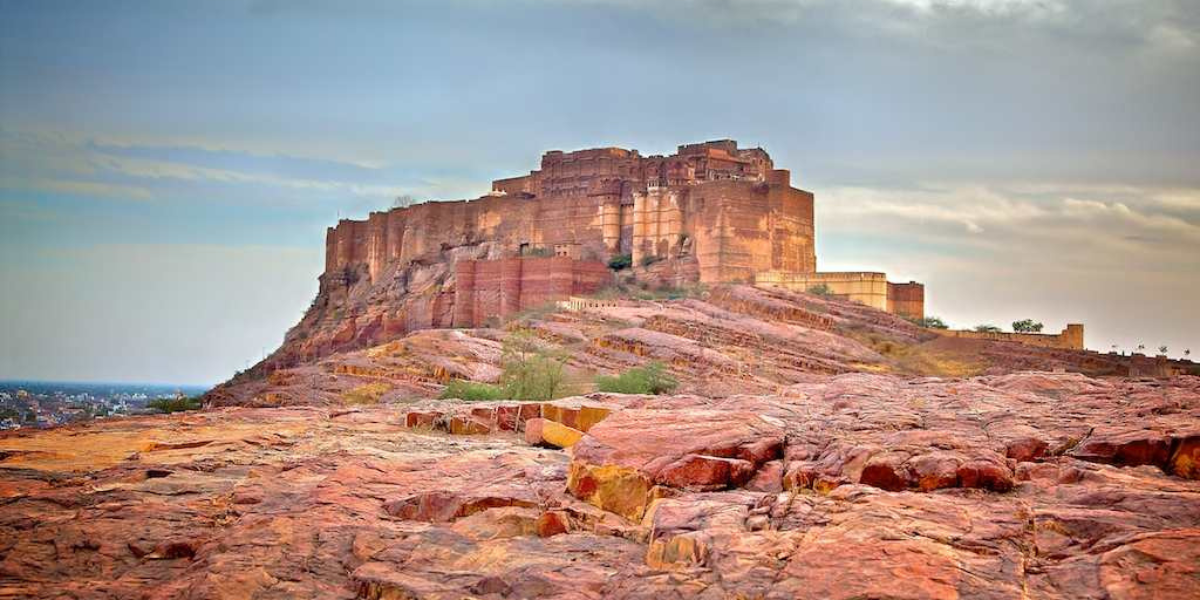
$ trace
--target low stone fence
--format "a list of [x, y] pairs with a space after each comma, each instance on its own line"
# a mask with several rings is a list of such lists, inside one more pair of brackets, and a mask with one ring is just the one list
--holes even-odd
[[576, 297], [572, 296], [567, 299], [556, 302], [556, 306], [561, 309], [573, 312], [594, 308], [602, 308], [617, 307], [620, 305], [618, 300], [595, 299]]
[[1010, 341], [1032, 346], [1077, 350], [1084, 350], [1083, 324], [1069, 324], [1062, 332], [1057, 334], [993, 332], [981, 332], [969, 330], [930, 330], [943, 336], [950, 337], [973, 339], [983, 339], [999, 341]]

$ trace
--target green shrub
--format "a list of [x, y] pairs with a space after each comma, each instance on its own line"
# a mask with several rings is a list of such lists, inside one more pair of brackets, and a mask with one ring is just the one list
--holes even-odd
[[533, 401], [546, 401], [570, 395], [572, 387], [567, 377], [566, 366], [567, 356], [560, 352], [551, 352], [541, 348], [535, 336], [526, 329], [518, 329], [509, 333], [503, 342], [501, 362], [502, 370], [500, 385], [495, 385], [459, 379], [450, 380], [439, 397], [443, 399], [460, 399], [466, 401], [516, 400]]
[[660, 363], [653, 362], [641, 367], [634, 368], [615, 376], [601, 376], [596, 379], [597, 389], [601, 392], [635, 394], [651, 394], [656, 395], [670, 393], [678, 386], [678, 381], [669, 374]]
[[201, 409], [202, 405], [198, 398], [188, 397], [178, 397], [176, 398], [159, 398], [151, 400], [147, 402], [147, 408], [156, 409], [165, 413], [171, 413], [195, 410]]
[[469, 402], [499, 400], [508, 399], [504, 389], [498, 386], [461, 379], [452, 379], [446, 386], [440, 396], [441, 399], [458, 399]]
[[948, 325], [941, 319], [935, 316], [930, 316], [928, 317], [907, 319], [921, 327], [932, 329], [942, 329], [940, 330], [948, 329]]
[[818, 285], [810, 286], [807, 290], [808, 293], [821, 296], [829, 296], [833, 294], [832, 289], [826, 284], [823, 283]]
[[535, 401], [544, 401], [570, 395], [565, 366], [567, 359], [566, 355], [560, 352], [552, 352], [542, 349], [533, 334], [527, 330], [517, 330], [510, 333], [504, 340], [501, 359], [503, 372], [501, 383], [507, 398], [516, 400]]
[[1043, 329], [1044, 325], [1040, 322], [1036, 322], [1031, 319], [1023, 319], [1025, 320], [1015, 321], [1012, 324], [1013, 331], [1021, 333], [1040, 333]]
[[633, 263], [631, 254], [621, 254], [613, 257], [608, 261], [608, 266], [611, 270], [618, 271], [630, 268]]
[[977, 325], [974, 329], [974, 331], [984, 333], [999, 333], [1002, 331], [999, 327], [992, 325], [986, 324]]

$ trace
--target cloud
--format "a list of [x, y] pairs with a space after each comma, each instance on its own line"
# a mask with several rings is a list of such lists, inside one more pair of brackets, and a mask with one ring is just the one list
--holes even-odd
[[884, 270], [892, 280], [914, 279], [926, 283], [927, 311], [961, 328], [1033, 317], [1055, 330], [1070, 322], [1085, 322], [1089, 347], [1106, 350], [1113, 344], [1128, 350], [1140, 343], [1165, 344], [1177, 350], [1200, 347], [1200, 324], [1191, 313], [1200, 290], [1196, 259], [1200, 254], [1200, 212], [1195, 211], [1200, 189], [1171, 189], [1125, 185], [979, 183], [970, 185], [926, 185], [909, 188], [832, 188], [817, 191], [818, 264], [822, 270]]
[[[1016, 186], [1017, 191], [995, 183], [963, 186], [923, 186], [917, 189], [833, 188], [817, 192], [818, 238], [826, 240], [843, 238], [882, 240], [889, 253], [900, 249], [915, 262], [951, 253], [975, 253], [976, 268], [996, 272], [1014, 272], [1034, 264], [1040, 269], [1098, 273], [1116, 268], [1147, 272], [1170, 272], [1174, 278], [1194, 275], [1194, 256], [1200, 256], [1200, 214], [1176, 213], [1162, 198], [1192, 200], [1200, 190], [1167, 190], [1115, 185], [1098, 199], [1079, 193], [1087, 188], [1066, 184], [1059, 189], [1047, 184], [1032, 187]], [[867, 255], [866, 260], [886, 260], [891, 257]]]
[[1006, 196], [985, 185], [952, 187], [929, 187], [913, 190], [903, 190], [849, 187], [834, 188], [822, 194], [820, 204], [823, 217], [853, 222], [858, 219], [881, 217], [906, 219], [924, 223], [935, 222], [959, 224], [969, 233], [982, 233], [988, 225], [1033, 219], [1046, 215], [1046, 210], [1032, 201]]
[[889, 3], [911, 8], [926, 15], [930, 15], [939, 10], [959, 10], [966, 9], [989, 15], [1007, 15], [1018, 14], [1030, 16], [1038, 16], [1061, 15], [1067, 11], [1067, 2], [1052, 0], [884, 0]]
[[[120, 145], [84, 137], [0, 130], [0, 189], [40, 191], [78, 196], [130, 200], [167, 199], [196, 195], [187, 191], [199, 184], [217, 184], [232, 188], [231, 193], [253, 186], [274, 189], [285, 194], [308, 193], [339, 199], [357, 207], [364, 199], [371, 208], [385, 208], [398, 195], [409, 194], [423, 199], [440, 198], [442, 193], [467, 193], [471, 198], [487, 191], [487, 181], [445, 173], [430, 173], [388, 165], [369, 165], [335, 160], [277, 154], [264, 154], [228, 149], [215, 150], [201, 146], [150, 146]], [[261, 194], [242, 195], [246, 200]]]
[[[927, 282], [931, 309], [963, 324], [1033, 316], [1087, 321], [1091, 339], [1146, 335], [1194, 339], [1195, 287], [1196, 229], [1200, 216], [1200, 3], [1190, 0], [685, 0], [662, 2], [631, 0], [378, 0], [190, 3], [130, 1], [116, 11], [96, 3], [17, 2], [6, 10], [0, 44], [0, 259], [5, 267], [57, 264], [58, 284], [21, 300], [28, 306], [88, 297], [96, 283], [86, 270], [103, 267], [78, 255], [52, 257], [43, 250], [141, 241], [320, 248], [325, 227], [338, 218], [384, 208], [397, 193], [441, 200], [477, 196], [493, 178], [527, 172], [545, 149], [620, 145], [658, 154], [685, 142], [726, 137], [762, 147], [817, 195], [819, 260], [826, 267], [879, 269]], [[125, 288], [205, 311], [212, 294], [263, 292], [252, 277], [226, 281], [219, 260], [186, 263], [190, 277], [215, 283], [184, 298], [123, 275]], [[262, 303], [202, 313], [208, 328], [275, 318], [275, 307]], [[97, 354], [61, 364], [64, 371], [111, 355], [102, 336], [85, 340]], [[148, 312], [147, 328], [170, 331], [175, 315]], [[280, 268], [308, 287], [312, 274]], [[247, 259], [269, 276], [276, 263]], [[287, 322], [260, 338], [272, 344]], [[132, 250], [102, 254], [118, 262]], [[134, 262], [150, 271], [171, 265]], [[82, 301], [63, 310], [89, 311]]]

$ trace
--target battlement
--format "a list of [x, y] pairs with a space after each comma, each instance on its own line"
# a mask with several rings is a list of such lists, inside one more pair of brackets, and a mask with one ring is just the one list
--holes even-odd
[[714, 181], [733, 180], [789, 184], [789, 175], [776, 173], [769, 155], [761, 148], [739, 149], [735, 140], [718, 140], [692, 144], [680, 145], [675, 155], [643, 157], [638, 151], [616, 147], [593, 148], [567, 152], [552, 150], [543, 154], [540, 168], [526, 175], [493, 181], [492, 192], [508, 194], [530, 194], [538, 196], [594, 194], [598, 182], [603, 182], [608, 194], [616, 195], [627, 194], [652, 187], [692, 185]]
[[1068, 324], [1064, 330], [1057, 334], [994, 332], [985, 332], [966, 330], [931, 330], [941, 335], [949, 337], [1015, 342], [1032, 346], [1076, 350], [1085, 350], [1084, 339], [1084, 326], [1080, 324]]
[[[486, 246], [489, 259], [554, 256], [602, 264], [619, 255], [629, 255], [636, 268], [668, 260], [678, 284], [693, 280], [705, 283], [753, 282], [757, 274], [772, 273], [793, 282], [816, 273], [814, 195], [791, 186], [790, 172], [775, 169], [768, 153], [760, 148], [739, 148], [734, 139], [679, 145], [676, 155], [645, 157], [635, 150], [613, 147], [592, 148], [568, 152], [553, 150], [543, 154], [540, 168], [522, 176], [495, 180], [491, 192], [475, 200], [430, 202], [371, 214], [365, 221], [343, 220], [327, 232], [325, 283], [331, 287], [344, 286], [350, 275], [373, 282], [415, 262], [455, 261], [451, 256], [475, 253], [454, 249]], [[887, 310], [885, 288], [871, 304]], [[873, 285], [886, 288], [886, 280]]]

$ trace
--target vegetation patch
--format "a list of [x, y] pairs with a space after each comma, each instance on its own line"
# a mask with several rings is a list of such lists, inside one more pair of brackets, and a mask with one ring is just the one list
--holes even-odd
[[598, 391], [610, 393], [641, 394], [650, 394], [655, 395], [672, 393], [678, 386], [678, 381], [667, 372], [661, 363], [652, 362], [644, 366], [631, 369], [615, 376], [601, 376], [596, 378], [596, 384]]
[[440, 397], [444, 399], [460, 399], [466, 401], [511, 400], [534, 401], [545, 401], [572, 395], [578, 386], [570, 380], [566, 367], [567, 357], [566, 352], [546, 350], [531, 330], [518, 328], [510, 332], [503, 341], [501, 362], [502, 372], [499, 386], [459, 379], [450, 380]]
[[374, 405], [379, 403], [383, 395], [392, 389], [390, 385], [382, 382], [374, 382], [358, 386], [343, 394], [342, 398], [344, 403], [348, 405]]
[[440, 399], [457, 399], [470, 402], [500, 400], [509, 399], [505, 389], [499, 386], [460, 379], [452, 379], [440, 395]]
[[1044, 325], [1031, 319], [1023, 319], [1023, 320], [1012, 322], [1012, 328], [1014, 332], [1023, 333], [1040, 333], [1043, 329]]
[[923, 318], [905, 317], [905, 318], [916, 325], [923, 328], [944, 330], [948, 329], [948, 325], [940, 318], [936, 316], [921, 317]]
[[150, 409], [155, 409], [168, 414], [178, 412], [197, 410], [201, 408], [202, 404], [198, 397], [178, 397], [176, 398], [159, 398], [148, 401], [146, 406]]
[[611, 270], [618, 271], [628, 269], [633, 265], [632, 255], [628, 254], [620, 254], [612, 257], [608, 262], [608, 266]]
[[519, 329], [510, 333], [503, 342], [501, 362], [503, 373], [500, 381], [508, 399], [531, 401], [544, 401], [571, 395], [566, 374], [567, 355], [563, 352], [548, 350], [542, 347], [533, 333], [526, 329]]
[[956, 359], [952, 354], [938, 351], [923, 344], [910, 344], [874, 333], [856, 331], [852, 328], [848, 332], [848, 336], [866, 345], [887, 359], [887, 371], [909, 375], [947, 377], [968, 377], [981, 374], [984, 368], [980, 363]]

